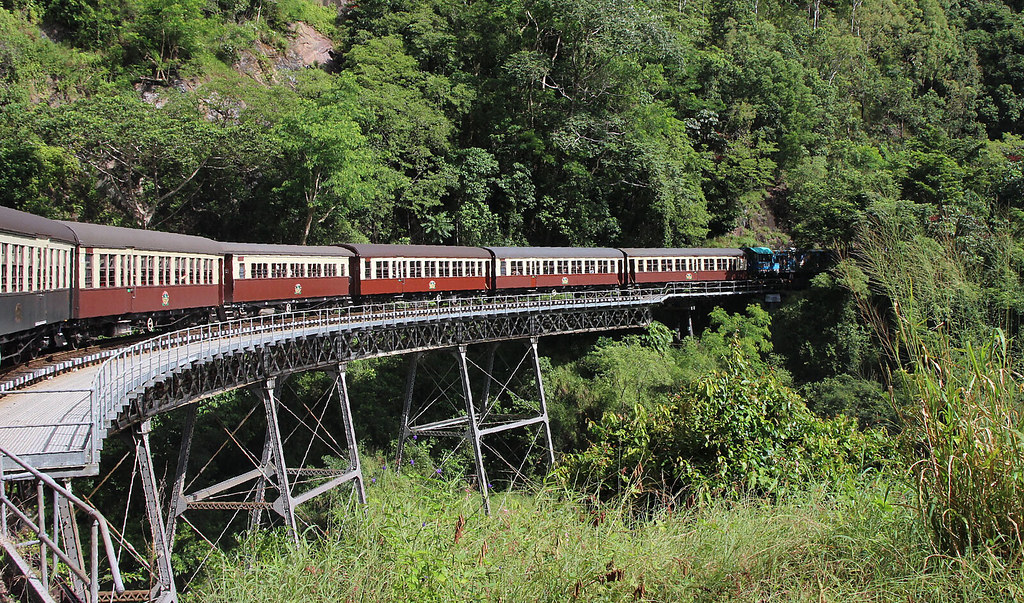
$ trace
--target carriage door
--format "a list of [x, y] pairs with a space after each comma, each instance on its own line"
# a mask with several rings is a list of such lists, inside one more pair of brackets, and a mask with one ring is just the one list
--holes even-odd
[[627, 283], [636, 283], [636, 260], [630, 257], [629, 262], [629, 273], [627, 277]]
[[137, 312], [136, 301], [138, 295], [137, 288], [138, 264], [139, 256], [134, 253], [134, 250], [128, 250], [126, 254], [122, 256], [123, 284], [129, 294], [129, 312]]
[[531, 288], [537, 288], [537, 277], [540, 267], [540, 262], [536, 260], [530, 260], [528, 263], [530, 267], [529, 271], [530, 277]]

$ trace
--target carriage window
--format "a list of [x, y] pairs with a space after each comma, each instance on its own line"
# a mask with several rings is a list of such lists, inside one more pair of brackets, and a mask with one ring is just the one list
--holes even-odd
[[35, 249], [31, 247], [28, 247], [27, 260], [27, 283], [24, 290], [27, 291], [32, 291], [34, 283]]
[[8, 265], [9, 243], [0, 243], [0, 293], [8, 293]]
[[84, 280], [84, 288], [93, 288], [93, 253], [85, 253], [84, 258], [84, 268], [83, 272]]
[[372, 273], [372, 268], [370, 260], [362, 259], [364, 271], [363, 277], [366, 279], [370, 279], [373, 278]]
[[[241, 261], [238, 265], [238, 279], [245, 279], [246, 270], [245, 269], [245, 263]], [[255, 266], [251, 264], [253, 271], [254, 271]], [[255, 278], [255, 274], [253, 274], [253, 278]]]
[[109, 284], [108, 279], [109, 277], [107, 261], [108, 263], [108, 254], [98, 254], [98, 288], [107, 287]]
[[22, 286], [22, 280], [23, 246], [17, 245], [11, 245], [11, 282], [10, 291], [20, 291]]

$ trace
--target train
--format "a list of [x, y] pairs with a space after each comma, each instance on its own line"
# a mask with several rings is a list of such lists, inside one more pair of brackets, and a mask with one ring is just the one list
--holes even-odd
[[98, 336], [114, 336], [190, 325], [196, 322], [335, 304], [359, 304], [367, 301], [461, 295], [504, 294], [528, 291], [648, 287], [672, 282], [740, 280], [793, 274], [802, 266], [804, 256], [762, 248], [671, 248], [478, 247], [427, 245], [348, 244], [317, 246], [218, 242], [204, 237], [49, 219], [6, 207], [0, 208], [0, 362], [18, 362], [47, 349], [81, 345]]

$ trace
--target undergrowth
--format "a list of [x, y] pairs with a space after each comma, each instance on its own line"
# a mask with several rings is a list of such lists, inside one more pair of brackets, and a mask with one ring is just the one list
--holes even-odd
[[496, 495], [491, 516], [481, 514], [478, 492], [467, 490], [461, 483], [381, 472], [369, 486], [366, 507], [335, 501], [325, 528], [310, 529], [298, 548], [282, 532], [251, 533], [236, 550], [213, 559], [206, 578], [186, 599], [192, 601], [476, 601], [568, 601], [577, 600], [736, 601], [979, 601], [1024, 599], [1020, 570], [1010, 570], [991, 556], [937, 557], [912, 508], [912, 493], [890, 491], [883, 480], [839, 488], [822, 486], [769, 502], [761, 499], [712, 502], [638, 522], [621, 505], [574, 500], [565, 492], [547, 488], [534, 495]]

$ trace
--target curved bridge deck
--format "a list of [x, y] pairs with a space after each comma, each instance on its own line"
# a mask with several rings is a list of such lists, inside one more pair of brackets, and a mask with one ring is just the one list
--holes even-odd
[[353, 360], [527, 337], [633, 328], [650, 324], [652, 307], [671, 298], [746, 295], [777, 291], [786, 285], [777, 281], [717, 282], [678, 283], [657, 289], [476, 297], [437, 301], [400, 302], [262, 316], [196, 327], [163, 335], [123, 349], [102, 365], [87, 367], [4, 395], [0, 400], [0, 445], [45, 472], [70, 477], [96, 474], [103, 441], [106, 435], [158, 414], [201, 399], [279, 375], [334, 366]]

